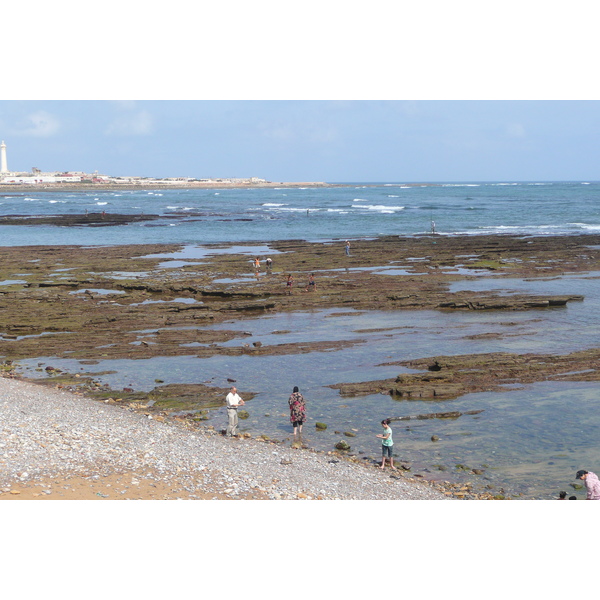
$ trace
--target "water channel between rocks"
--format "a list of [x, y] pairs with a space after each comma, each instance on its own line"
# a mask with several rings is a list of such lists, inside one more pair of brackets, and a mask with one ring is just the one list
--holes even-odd
[[[191, 356], [142, 360], [103, 360], [92, 366], [49, 357], [20, 362], [26, 376], [35, 376], [40, 361], [73, 373], [115, 371], [96, 378], [116, 389], [127, 387], [150, 391], [159, 379], [168, 383], [206, 383], [227, 387], [227, 379], [234, 379], [243, 398], [245, 391], [257, 394], [247, 405], [249, 418], [240, 422], [242, 431], [267, 435], [289, 444], [292, 438], [287, 399], [296, 384], [307, 400], [308, 418], [302, 441], [316, 449], [331, 450], [340, 438], [351, 444], [351, 452], [367, 458], [380, 458], [379, 426], [382, 418], [438, 412], [480, 410], [484, 412], [451, 420], [435, 419], [393, 422], [396, 459], [412, 464], [412, 471], [433, 480], [468, 481], [483, 490], [486, 486], [525, 498], [555, 498], [560, 490], [585, 496], [569, 487], [578, 468], [600, 469], [600, 449], [597, 444], [600, 417], [599, 383], [544, 382], [507, 388], [505, 392], [468, 394], [452, 401], [397, 400], [382, 394], [348, 398], [326, 385], [391, 378], [409, 369], [379, 364], [432, 356], [498, 352], [537, 352], [561, 354], [597, 346], [600, 302], [598, 291], [598, 272], [544, 280], [523, 280], [488, 277], [451, 284], [451, 290], [497, 290], [552, 294], [583, 294], [586, 300], [562, 307], [519, 312], [489, 311], [449, 312], [427, 311], [358, 311], [334, 309], [278, 314], [221, 323], [211, 329], [234, 329], [251, 334], [225, 343], [229, 346], [258, 341], [265, 345], [344, 340], [355, 342], [344, 349], [277, 356], [215, 356], [203, 359]], [[225, 409], [214, 409], [206, 422], [220, 428], [226, 421]], [[315, 431], [316, 420], [328, 424], [326, 431]], [[470, 474], [472, 468], [484, 470], [482, 475]], [[496, 337], [471, 339], [485, 333]]]

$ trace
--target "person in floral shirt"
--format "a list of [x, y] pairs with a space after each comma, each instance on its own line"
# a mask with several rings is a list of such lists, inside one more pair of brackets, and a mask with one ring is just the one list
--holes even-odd
[[294, 429], [293, 433], [295, 435], [302, 432], [302, 426], [306, 419], [306, 404], [304, 399], [297, 386], [295, 386], [292, 393], [289, 398], [290, 416], [290, 420]]

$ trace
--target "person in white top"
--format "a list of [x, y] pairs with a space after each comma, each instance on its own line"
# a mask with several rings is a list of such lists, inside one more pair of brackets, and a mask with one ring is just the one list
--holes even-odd
[[237, 411], [239, 406], [246, 404], [238, 394], [236, 388], [232, 386], [229, 393], [226, 398], [228, 421], [226, 432], [226, 436], [231, 437], [237, 435], [238, 416]]

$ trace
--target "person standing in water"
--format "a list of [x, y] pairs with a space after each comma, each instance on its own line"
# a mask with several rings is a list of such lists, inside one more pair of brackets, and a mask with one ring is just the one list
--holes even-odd
[[382, 469], [384, 469], [386, 460], [386, 455], [389, 459], [391, 468], [395, 470], [395, 467], [393, 461], [392, 452], [393, 448], [392, 431], [389, 425], [391, 421], [388, 419], [384, 419], [381, 423], [384, 430], [382, 434], [377, 434], [376, 437], [382, 439], [382, 463], [380, 467]]
[[302, 426], [306, 419], [306, 404], [303, 395], [299, 392], [299, 388], [295, 386], [291, 395], [290, 396], [288, 401], [290, 409], [290, 420], [293, 426], [293, 432], [295, 436], [298, 430], [301, 435], [302, 431]]
[[236, 387], [232, 386], [229, 393], [226, 398], [226, 402], [228, 419], [228, 424], [226, 430], [226, 437], [232, 437], [237, 435], [238, 417], [238, 407], [245, 404], [244, 400], [238, 395]]

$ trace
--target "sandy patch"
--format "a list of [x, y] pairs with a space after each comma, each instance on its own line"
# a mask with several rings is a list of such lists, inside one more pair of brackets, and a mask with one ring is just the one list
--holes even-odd
[[[45, 480], [22, 483], [16, 482], [0, 488], [0, 500], [174, 500], [178, 499], [193, 500], [211, 500], [234, 499], [231, 495], [218, 491], [209, 489], [190, 491], [185, 488], [186, 484], [176, 479], [166, 482], [157, 478], [153, 475], [127, 472], [127, 473], [82, 477], [49, 478]], [[266, 499], [266, 495], [257, 490], [250, 493], [236, 495], [235, 499]], [[195, 483], [201, 485], [201, 480]]]

